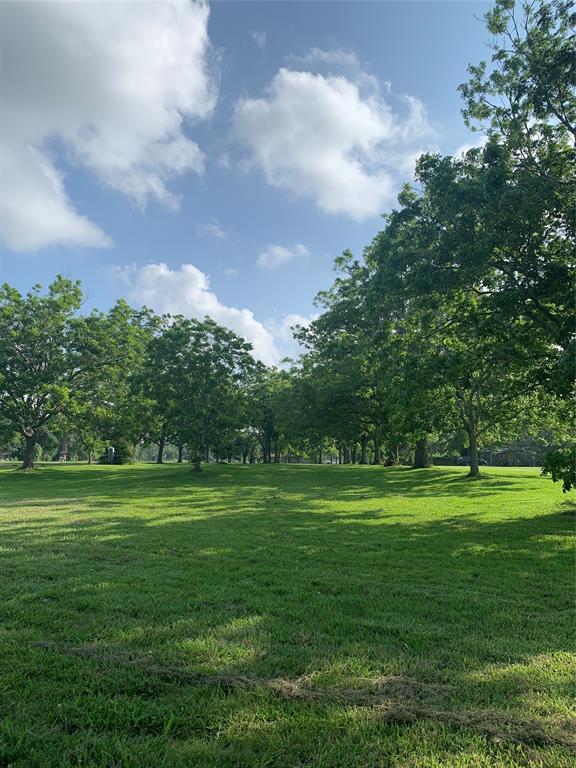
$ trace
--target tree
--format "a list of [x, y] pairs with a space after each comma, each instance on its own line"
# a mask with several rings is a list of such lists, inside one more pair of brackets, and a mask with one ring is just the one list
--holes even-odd
[[127, 463], [134, 461], [137, 443], [155, 430], [156, 424], [152, 401], [143, 388], [143, 372], [149, 343], [158, 321], [148, 310], [136, 311], [121, 299], [106, 313], [94, 312], [78, 321], [83, 323], [82, 336], [90, 339], [92, 353], [97, 363], [89, 379], [76, 399], [71, 410], [71, 421], [78, 431], [91, 459], [94, 453], [106, 446], [115, 447], [114, 462]]
[[172, 321], [169, 316], [163, 316], [156, 324], [147, 348], [146, 358], [140, 378], [143, 391], [151, 401], [154, 425], [150, 437], [158, 443], [158, 449], [156, 463], [163, 463], [163, 456], [166, 440], [173, 440], [179, 447], [179, 460], [181, 461], [182, 449], [184, 438], [179, 431], [179, 405], [175, 388], [174, 371], [182, 354], [183, 336], [178, 331], [169, 332]]
[[567, 135], [576, 143], [576, 100], [574, 89], [576, 82], [576, 65], [573, 46], [574, 41], [573, 32], [576, 19], [573, 0], [526, 0], [519, 2], [512, 0], [497, 0], [485, 16], [487, 29], [493, 35], [491, 69], [485, 61], [469, 66], [470, 80], [459, 87], [465, 101], [464, 118], [468, 126], [506, 137], [514, 149], [540, 173], [542, 154], [550, 151], [553, 145], [563, 144]]
[[24, 439], [23, 469], [33, 469], [39, 432], [58, 416], [68, 414], [84, 392], [97, 368], [97, 359], [86, 324], [76, 316], [82, 304], [82, 294], [79, 284], [58, 276], [43, 296], [40, 286], [36, 286], [25, 296], [6, 284], [0, 289], [0, 416], [9, 421]]
[[188, 448], [196, 471], [200, 471], [201, 461], [208, 458], [210, 448], [230, 438], [235, 431], [246, 425], [246, 380], [254, 364], [250, 351], [252, 346], [235, 334], [207, 318], [202, 321], [177, 316], [165, 319], [163, 331], [151, 344], [151, 360], [156, 362], [159, 390], [163, 393], [159, 406], [165, 418], [173, 419], [173, 428]]
[[[368, 444], [373, 446], [372, 461], [378, 465], [383, 440], [393, 438], [390, 417], [390, 381], [387, 356], [383, 353], [386, 348], [388, 327], [367, 302], [371, 273], [369, 266], [360, 264], [348, 250], [336, 260], [337, 277], [330, 289], [319, 294], [315, 302], [325, 310], [309, 327], [298, 332], [299, 339], [310, 351], [307, 364], [303, 370], [311, 381], [316, 380], [317, 395], [314, 412], [314, 418], [325, 434], [330, 436], [337, 444], [345, 462], [355, 459], [358, 453], [360, 463], [368, 463]], [[309, 394], [308, 403], [315, 402]]]
[[286, 396], [289, 383], [287, 374], [275, 368], [269, 368], [259, 362], [255, 365], [248, 382], [247, 402], [248, 406], [248, 419], [260, 445], [262, 459], [263, 463], [271, 463], [279, 460], [281, 435], [280, 420], [282, 401]]
[[[485, 62], [469, 66], [470, 80], [459, 87], [466, 103], [463, 113], [467, 125], [488, 135], [492, 170], [484, 187], [493, 203], [483, 207], [491, 220], [482, 219], [483, 229], [493, 242], [489, 262], [481, 262], [480, 268], [492, 267], [498, 279], [492, 290], [497, 289], [513, 311], [524, 315], [539, 333], [544, 331], [549, 341], [549, 353], [539, 370], [545, 385], [565, 394], [572, 389], [574, 348], [573, 293], [576, 266], [574, 256], [576, 193], [574, 181], [574, 145], [576, 140], [576, 63], [573, 32], [576, 16], [572, 0], [533, 0], [517, 3], [512, 0], [498, 0], [486, 16], [487, 29], [493, 35], [491, 67]], [[492, 188], [488, 186], [491, 179], [497, 181]]]
[[576, 447], [570, 447], [572, 448], [558, 449], [547, 454], [545, 458], [542, 474], [551, 476], [553, 482], [562, 481], [562, 489], [564, 493], [569, 492], [572, 488], [576, 488]]

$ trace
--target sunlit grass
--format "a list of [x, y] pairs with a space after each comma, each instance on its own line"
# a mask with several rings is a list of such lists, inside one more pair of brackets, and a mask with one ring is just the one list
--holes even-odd
[[1, 765], [43, 766], [311, 766], [318, 768], [405, 766], [571, 766], [574, 710], [573, 511], [561, 492], [535, 470], [489, 469], [479, 483], [465, 480], [466, 468], [413, 471], [402, 468], [282, 466], [210, 466], [197, 478], [186, 465], [128, 467], [43, 466], [33, 474], [0, 469], [0, 625]]

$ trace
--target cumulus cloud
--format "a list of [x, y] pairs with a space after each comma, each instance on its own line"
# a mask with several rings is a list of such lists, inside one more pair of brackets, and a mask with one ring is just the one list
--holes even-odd
[[13, 249], [33, 249], [52, 244], [107, 246], [111, 241], [97, 226], [79, 213], [65, 190], [63, 174], [57, 168], [59, 153], [64, 154], [67, 161], [88, 169], [103, 184], [126, 195], [142, 207], [151, 197], [166, 205], [177, 206], [178, 200], [169, 188], [170, 180], [185, 172], [203, 173], [204, 156], [199, 146], [185, 134], [184, 123], [209, 117], [217, 99], [217, 85], [210, 71], [210, 49], [207, 31], [208, 6], [186, 0], [165, 0], [161, 2], [13, 2], [1, 4], [2, 38], [0, 85], [3, 100], [0, 145], [3, 199], [0, 211], [0, 237]]
[[315, 202], [318, 207], [331, 214], [343, 214], [357, 220], [380, 214], [394, 199], [400, 184], [407, 180], [399, 177], [397, 170], [401, 158], [413, 151], [431, 131], [422, 102], [413, 97], [404, 97], [405, 116], [396, 114], [382, 95], [374, 78], [363, 73], [353, 78], [281, 68], [261, 98], [244, 98], [236, 104], [233, 122], [234, 137], [248, 149], [250, 163], [263, 173], [268, 183]]
[[233, 330], [252, 344], [256, 358], [269, 365], [275, 364], [281, 358], [272, 334], [254, 315], [249, 309], [225, 306], [210, 288], [208, 276], [191, 264], [182, 264], [180, 269], [172, 270], [164, 263], [153, 263], [142, 267], [132, 266], [115, 268], [114, 275], [126, 286], [128, 299], [140, 305], [146, 305], [158, 313], [181, 314], [187, 317], [201, 319], [207, 315], [220, 324]]
[[33, 250], [55, 243], [74, 246], [106, 247], [112, 245], [112, 241], [100, 228], [85, 217], [76, 212], [66, 193], [61, 175], [43, 154], [32, 147], [15, 145], [10, 148], [0, 141], [0, 176], [3, 188], [0, 198], [0, 237], [12, 250]]
[[309, 251], [303, 244], [297, 244], [290, 248], [284, 246], [272, 244], [268, 244], [262, 249], [257, 258], [257, 262], [258, 266], [268, 269], [273, 269], [281, 266], [293, 260], [309, 255]]

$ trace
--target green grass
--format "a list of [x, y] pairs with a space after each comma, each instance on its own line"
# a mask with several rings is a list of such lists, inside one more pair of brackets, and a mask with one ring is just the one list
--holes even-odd
[[465, 468], [413, 471], [400, 468], [283, 466], [209, 466], [199, 478], [186, 466], [85, 467], [44, 466], [34, 474], [0, 469], [0, 716], [0, 765], [37, 767], [94, 766], [111, 768], [193, 766], [353, 768], [444, 766], [465, 767], [574, 766], [573, 509], [556, 486], [533, 470], [489, 469], [482, 481], [468, 482]]

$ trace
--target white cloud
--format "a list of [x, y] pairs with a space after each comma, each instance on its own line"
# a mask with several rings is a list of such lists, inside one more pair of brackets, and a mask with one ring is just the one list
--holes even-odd
[[224, 274], [228, 277], [235, 277], [239, 275], [240, 273], [239, 269], [231, 267], [228, 267], [223, 270]]
[[217, 239], [224, 240], [228, 238], [228, 234], [221, 224], [217, 219], [212, 219], [212, 220], [203, 225], [199, 227], [200, 232], [205, 235]]
[[407, 178], [399, 178], [398, 167], [401, 159], [415, 150], [431, 132], [422, 103], [414, 97], [405, 97], [407, 116], [399, 117], [381, 95], [374, 77], [361, 73], [354, 79], [283, 69], [276, 74], [263, 97], [242, 99], [237, 103], [234, 116], [234, 137], [248, 149], [251, 164], [262, 171], [268, 183], [315, 202], [321, 209], [331, 214], [343, 214], [358, 220], [380, 214], [394, 199], [399, 187]]
[[[252, 344], [254, 357], [267, 365], [277, 365], [284, 357], [295, 357], [303, 350], [293, 336], [292, 326], [306, 326], [319, 315], [315, 314], [308, 317], [295, 313], [288, 314], [280, 318], [261, 322], [256, 319], [252, 311], [224, 305], [210, 288], [208, 276], [191, 264], [182, 264], [180, 268], [172, 270], [164, 263], [153, 263], [145, 266], [118, 266], [112, 269], [112, 276], [124, 286], [129, 300], [141, 306], [145, 305], [160, 314], [181, 314], [187, 317], [202, 319], [207, 315], [220, 324], [236, 332]], [[223, 270], [227, 274], [238, 274], [238, 270], [230, 268]]]
[[292, 329], [297, 326], [307, 327], [312, 321], [318, 317], [317, 314], [307, 317], [297, 313], [291, 313], [283, 317], [281, 321], [276, 321], [272, 320], [267, 323], [267, 327], [272, 331], [275, 337], [284, 342], [291, 342], [293, 339], [293, 333]]
[[402, 142], [407, 143], [413, 141], [419, 141], [425, 136], [430, 134], [431, 130], [424, 105], [418, 98], [408, 95], [404, 95], [401, 100], [408, 106], [408, 117], [403, 121], [399, 121], [396, 127], [397, 136]]
[[316, 313], [308, 317], [295, 313], [290, 313], [282, 318], [280, 321], [275, 320], [271, 320], [266, 323], [266, 327], [274, 337], [283, 357], [289, 357], [296, 358], [302, 351], [302, 347], [294, 337], [292, 329], [297, 326], [306, 327], [319, 316]]
[[303, 244], [297, 244], [290, 248], [284, 246], [272, 244], [268, 244], [262, 249], [257, 258], [257, 262], [258, 266], [269, 269], [273, 269], [281, 266], [295, 259], [309, 255], [309, 251]]
[[172, 270], [164, 263], [153, 263], [145, 266], [115, 267], [114, 276], [127, 287], [128, 299], [140, 305], [146, 305], [158, 313], [181, 314], [188, 317], [201, 319], [207, 315], [217, 322], [239, 334], [253, 345], [255, 357], [270, 366], [278, 362], [280, 355], [271, 332], [260, 322], [256, 320], [252, 311], [244, 308], [229, 307], [221, 303], [216, 295], [210, 288], [208, 276], [191, 264], [182, 264], [180, 269]]
[[168, 186], [172, 178], [186, 172], [202, 173], [204, 158], [200, 148], [184, 133], [184, 123], [209, 117], [214, 107], [218, 90], [209, 68], [210, 49], [207, 31], [208, 5], [181, 0], [157, 2], [26, 2], [2, 3], [2, 65], [0, 69], [0, 88], [3, 103], [0, 148], [3, 191], [0, 213], [0, 236], [12, 249], [32, 249], [55, 243], [106, 247], [111, 242], [98, 227], [78, 212], [65, 191], [62, 174], [56, 169], [57, 151], [65, 152], [67, 161], [90, 170], [103, 184], [126, 195], [142, 207], [151, 198], [173, 207], [179, 202]]
[[475, 141], [471, 141], [463, 144], [456, 149], [452, 155], [456, 158], [461, 157], [469, 151], [473, 149], [483, 148], [486, 144], [489, 138], [485, 135], [480, 135]]
[[432, 145], [428, 145], [406, 153], [398, 155], [392, 154], [386, 158], [386, 162], [397, 171], [399, 177], [406, 181], [413, 180], [415, 172], [415, 167], [418, 160], [424, 153], [435, 153], [439, 152], [439, 147]]
[[292, 64], [303, 66], [334, 65], [353, 69], [360, 68], [360, 63], [358, 57], [353, 51], [349, 51], [342, 49], [332, 49], [326, 50], [315, 47], [309, 50], [305, 55], [288, 55], [287, 60]]
[[112, 241], [94, 223], [76, 212], [65, 191], [61, 175], [45, 157], [31, 146], [13, 146], [9, 152], [0, 142], [0, 176], [3, 188], [0, 198], [0, 237], [12, 250], [33, 250], [52, 244], [61, 244], [81, 246], [106, 247], [112, 245]]
[[261, 49], [265, 47], [267, 43], [267, 35], [266, 31], [258, 30], [254, 30], [251, 34], [252, 39], [255, 44]]

